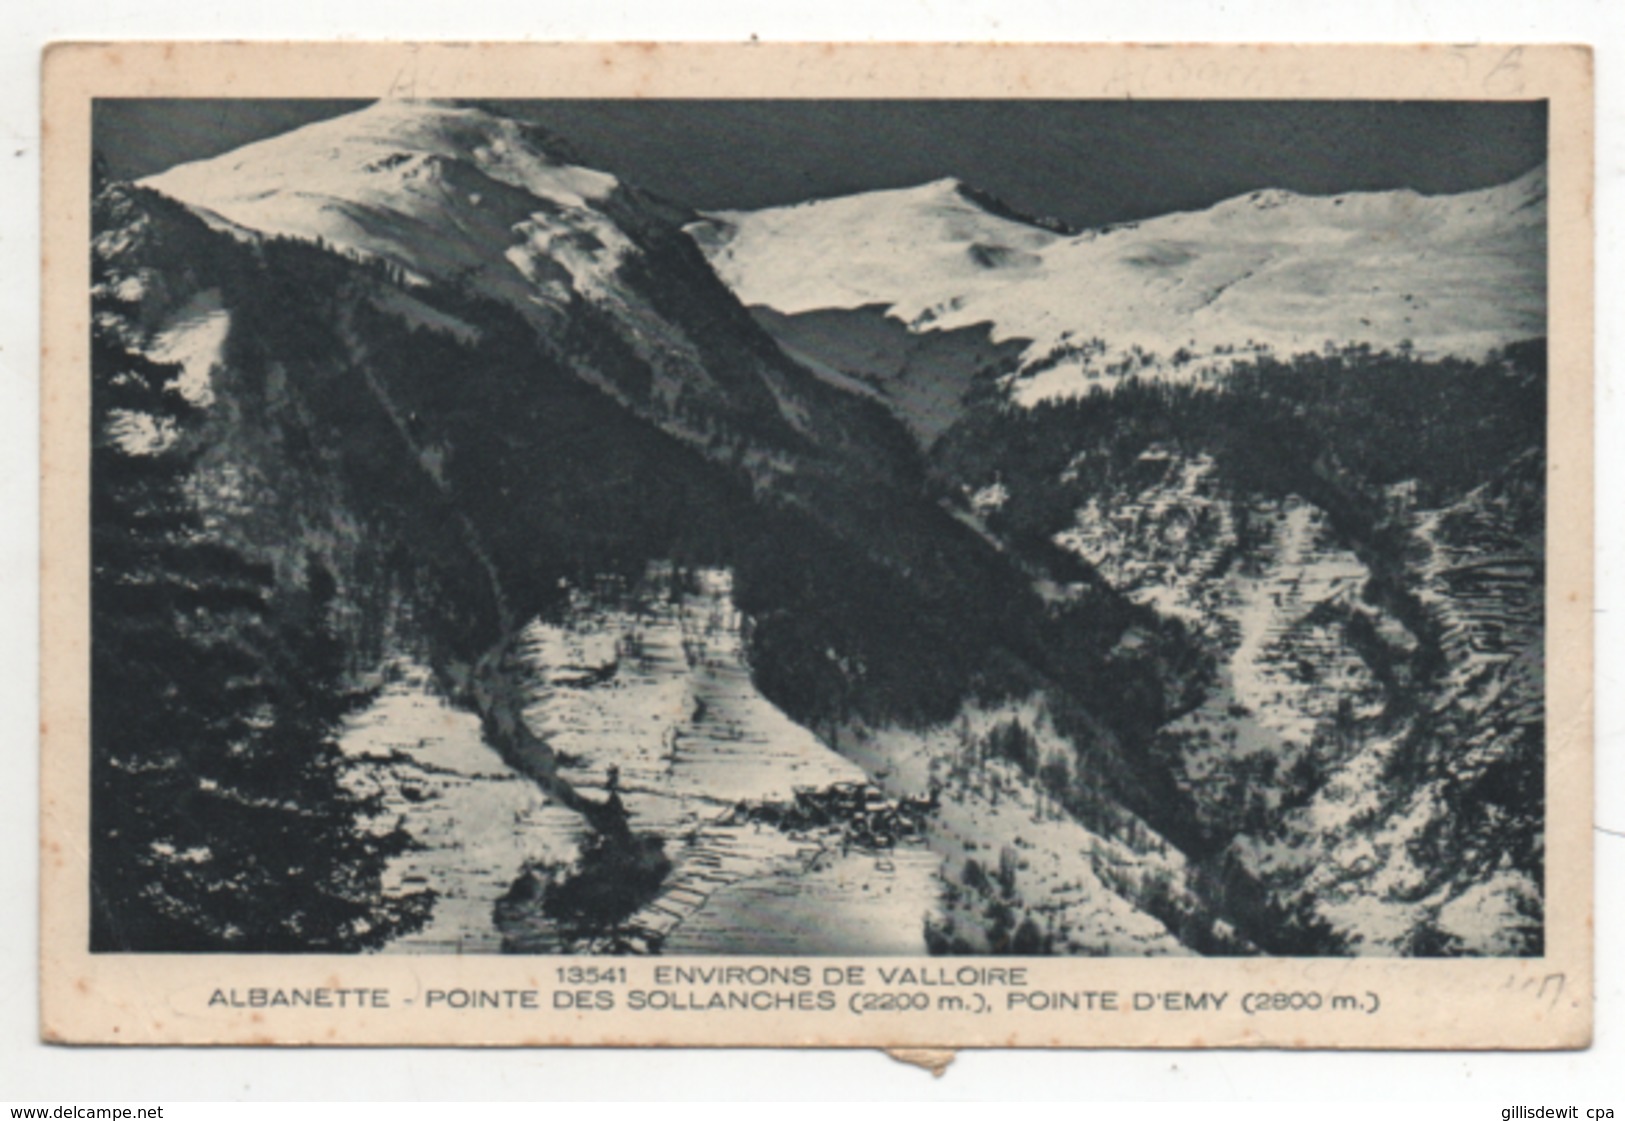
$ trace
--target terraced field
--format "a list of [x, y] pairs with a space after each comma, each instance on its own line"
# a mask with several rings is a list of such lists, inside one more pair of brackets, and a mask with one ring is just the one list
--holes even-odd
[[[1212, 459], [1153, 447], [1141, 456], [1139, 471], [1154, 480], [1133, 492], [1098, 496], [1077, 512], [1075, 525], [1055, 538], [1137, 601], [1182, 622], [1219, 651], [1218, 671], [1203, 703], [1163, 727], [1158, 740], [1206, 825], [1232, 838], [1231, 855], [1285, 907], [1309, 908], [1355, 954], [1417, 953], [1419, 931], [1461, 953], [1518, 953], [1527, 948], [1528, 916], [1539, 911], [1539, 884], [1510, 862], [1532, 825], [1498, 808], [1480, 812], [1476, 790], [1533, 765], [1544, 732], [1538, 503], [1514, 484], [1483, 486], [1443, 509], [1415, 509], [1413, 488], [1394, 487], [1384, 518], [1404, 529], [1405, 553], [1394, 568], [1421, 606], [1421, 634], [1384, 607], [1369, 565], [1334, 533], [1324, 512], [1297, 496], [1272, 502], [1223, 492]], [[1437, 647], [1437, 666], [1419, 680], [1411, 660], [1426, 643]]]
[[[764, 699], [751, 683], [727, 571], [702, 571], [680, 577], [662, 567], [634, 590], [613, 582], [577, 595], [561, 623], [534, 622], [525, 632], [519, 650], [532, 675], [526, 723], [558, 756], [560, 774], [579, 791], [622, 802], [632, 831], [659, 836], [672, 867], [655, 897], [602, 938], [619, 949], [700, 952], [921, 954], [925, 919], [936, 908], [938, 857], [917, 839], [856, 837], [853, 822], [888, 820], [895, 807], [875, 790], [861, 766], [838, 755]], [[385, 886], [391, 891], [434, 890], [438, 899], [428, 928], [391, 945], [400, 950], [548, 952], [564, 948], [560, 933], [536, 906], [497, 922], [493, 911], [529, 868], [570, 868], [588, 831], [579, 815], [549, 800], [481, 740], [477, 718], [446, 707], [416, 671], [390, 686], [349, 728], [343, 747], [357, 763], [356, 789], [384, 795], [380, 828], [400, 822], [422, 847], [396, 858]], [[763, 809], [815, 805], [832, 799], [851, 811], [807, 820], [763, 821]]]
[[353, 763], [349, 781], [355, 793], [382, 797], [373, 827], [382, 833], [401, 823], [419, 846], [394, 858], [385, 870], [383, 889], [387, 896], [430, 890], [437, 895], [428, 925], [389, 944], [385, 952], [436, 953], [486, 953], [499, 951], [501, 940], [492, 923], [492, 910], [525, 862], [572, 859], [583, 828], [579, 815], [548, 801], [534, 783], [507, 765], [482, 737], [477, 716], [450, 706], [432, 691], [426, 670], [407, 662], [369, 707], [349, 722], [339, 744]]

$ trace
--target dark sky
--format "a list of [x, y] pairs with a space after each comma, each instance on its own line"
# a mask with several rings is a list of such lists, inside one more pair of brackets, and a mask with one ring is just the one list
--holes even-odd
[[[1546, 158], [1546, 108], [1543, 102], [800, 101], [552, 100], [498, 102], [503, 111], [535, 120], [565, 139], [578, 159], [697, 209], [752, 208], [957, 176], [1031, 214], [1057, 216], [1080, 228], [1198, 207], [1257, 188], [1282, 187], [1310, 194], [1409, 187], [1431, 194], [1496, 185], [1520, 174]], [[95, 139], [114, 176], [135, 178], [359, 107], [364, 102], [221, 100], [103, 100], [96, 102]]]

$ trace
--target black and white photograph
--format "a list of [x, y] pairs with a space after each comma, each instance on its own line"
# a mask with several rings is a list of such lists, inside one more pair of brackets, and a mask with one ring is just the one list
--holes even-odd
[[1547, 103], [1542, 100], [451, 100], [393, 96], [375, 100], [101, 98], [94, 102], [90, 263], [90, 949], [93, 953], [990, 957], [1538, 958], [1546, 951]]

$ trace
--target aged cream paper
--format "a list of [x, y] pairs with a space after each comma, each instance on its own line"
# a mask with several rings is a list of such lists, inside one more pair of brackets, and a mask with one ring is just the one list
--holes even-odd
[[[1589, 52], [1565, 47], [1022, 47], [895, 45], [62, 44], [46, 60], [43, 617], [42, 1032], [48, 1040], [87, 1043], [894, 1046], [1553, 1048], [1586, 1046], [1591, 1028], [1591, 428], [1592, 96]], [[1248, 954], [1232, 956], [1073, 956], [950, 951], [945, 957], [815, 951], [593, 953], [625, 943], [526, 944], [456, 943], [457, 953], [291, 953], [94, 949], [91, 694], [91, 345], [93, 121], [97, 100], [132, 99], [595, 99], [840, 100], [1545, 102], [1547, 109], [1546, 271], [1547, 407], [1544, 579], [1544, 751], [1542, 936], [1539, 953], [1458, 957]], [[882, 811], [859, 806], [868, 833], [839, 839], [869, 852], [877, 825], [908, 817], [906, 796], [892, 796]], [[610, 797], [637, 795], [631, 767], [596, 779]], [[545, 782], [568, 764], [551, 762], [530, 773], [557, 803], [579, 796]], [[882, 844], [871, 859], [878, 882], [905, 859]], [[734, 825], [755, 835], [776, 828], [752, 809]], [[207, 864], [214, 853], [158, 849], [161, 856]], [[590, 175], [559, 187], [593, 199]], [[702, 574], [697, 595], [727, 602]], [[214, 309], [196, 304], [188, 323], [208, 319]], [[839, 743], [844, 725], [817, 731]]]

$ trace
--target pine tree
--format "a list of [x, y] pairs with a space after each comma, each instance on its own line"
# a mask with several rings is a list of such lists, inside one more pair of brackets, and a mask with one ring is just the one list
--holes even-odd
[[403, 838], [374, 836], [363, 824], [372, 807], [345, 791], [342, 758], [332, 737], [344, 710], [345, 646], [332, 624], [336, 582], [317, 558], [307, 558], [303, 579], [284, 576], [207, 533], [192, 485], [202, 418], [179, 388], [180, 368], [144, 358], [119, 337], [124, 310], [99, 260], [92, 345], [91, 560], [91, 945], [95, 950], [339, 951], [372, 944], [421, 921], [428, 897], [385, 903], [378, 898], [378, 872]]

